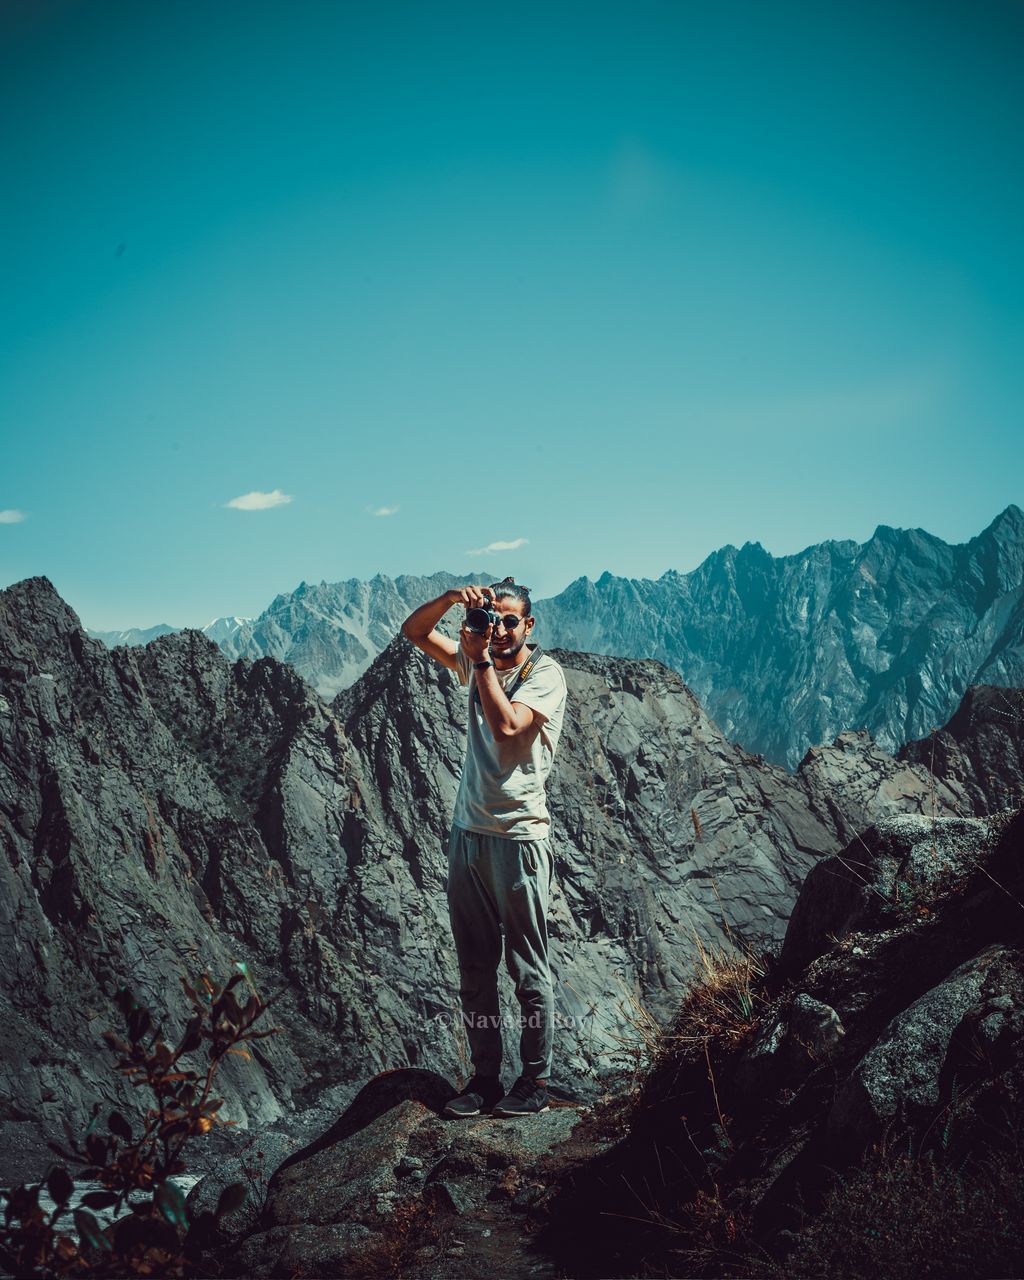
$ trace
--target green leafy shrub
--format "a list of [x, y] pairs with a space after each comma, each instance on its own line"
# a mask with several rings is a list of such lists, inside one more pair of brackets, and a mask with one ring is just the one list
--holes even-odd
[[[80, 1145], [65, 1124], [69, 1150], [54, 1143], [48, 1144], [65, 1162], [81, 1166], [74, 1176], [63, 1165], [53, 1168], [41, 1182], [0, 1192], [4, 1212], [0, 1229], [0, 1265], [16, 1277], [183, 1277], [191, 1274], [207, 1244], [214, 1238], [220, 1219], [243, 1204], [247, 1190], [240, 1183], [224, 1188], [215, 1211], [205, 1211], [189, 1222], [183, 1194], [171, 1179], [186, 1170], [181, 1151], [190, 1137], [207, 1133], [217, 1121], [222, 1099], [210, 1097], [215, 1070], [228, 1053], [250, 1058], [240, 1043], [277, 1034], [282, 1028], [254, 1031], [253, 1024], [278, 997], [264, 1003], [253, 987], [245, 1005], [239, 1005], [234, 989], [246, 974], [244, 965], [219, 989], [204, 974], [195, 985], [180, 979], [195, 1010], [175, 1050], [162, 1039], [163, 1025], [154, 1028], [152, 1014], [124, 987], [116, 997], [127, 1026], [126, 1039], [104, 1031], [104, 1040], [118, 1056], [117, 1069], [137, 1086], [148, 1085], [157, 1103], [147, 1111], [141, 1131], [134, 1132], [130, 1121], [118, 1111], [109, 1113], [105, 1134], [96, 1127], [101, 1104], [96, 1104]], [[199, 1050], [208, 1040], [206, 1078], [179, 1063], [182, 1058]], [[74, 1210], [68, 1208], [76, 1180], [100, 1183]], [[111, 1210], [115, 1215], [124, 1208], [129, 1212], [104, 1229], [91, 1210]], [[48, 1214], [38, 1202], [44, 1185], [56, 1207]], [[141, 1193], [142, 1200], [130, 1200], [131, 1193]], [[57, 1225], [70, 1216], [71, 1225]]]

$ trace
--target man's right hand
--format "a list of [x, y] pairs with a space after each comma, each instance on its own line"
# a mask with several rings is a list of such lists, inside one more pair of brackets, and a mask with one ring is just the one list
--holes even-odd
[[469, 586], [461, 588], [453, 588], [447, 593], [449, 601], [453, 605], [462, 604], [466, 609], [489, 607], [493, 602], [493, 595], [489, 587], [477, 586]]
[[402, 625], [402, 632], [413, 644], [443, 665], [454, 671], [457, 667], [456, 655], [458, 648], [457, 642], [436, 630], [436, 625], [451, 606], [462, 604], [467, 609], [477, 607], [486, 607], [493, 604], [493, 594], [488, 587], [478, 585], [452, 589], [415, 609]]

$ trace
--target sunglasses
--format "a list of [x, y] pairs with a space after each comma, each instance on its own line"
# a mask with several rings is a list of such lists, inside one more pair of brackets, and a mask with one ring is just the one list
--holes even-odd
[[505, 615], [498, 617], [495, 627], [503, 625], [506, 631], [514, 631], [520, 623], [526, 620], [515, 615]]

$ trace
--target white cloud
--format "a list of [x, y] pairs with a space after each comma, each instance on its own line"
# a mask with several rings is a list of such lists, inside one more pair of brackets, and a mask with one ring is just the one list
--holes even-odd
[[369, 509], [371, 514], [376, 517], [387, 517], [396, 514], [399, 510], [398, 504], [390, 506], [384, 506]]
[[292, 502], [292, 496], [282, 493], [278, 488], [270, 492], [253, 491], [232, 499], [223, 505], [227, 507], [243, 510], [261, 510]]
[[0, 510], [0, 523], [9, 524], [17, 523], [26, 519], [26, 514], [20, 510], [14, 509]]
[[527, 543], [529, 539], [521, 537], [510, 541], [495, 541], [482, 548], [467, 551], [463, 554], [474, 556], [483, 555], [496, 552], [510, 551], [515, 550]]

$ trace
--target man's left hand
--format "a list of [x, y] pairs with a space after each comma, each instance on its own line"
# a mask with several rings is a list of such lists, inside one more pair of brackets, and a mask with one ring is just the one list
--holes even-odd
[[479, 634], [468, 630], [464, 625], [460, 632], [460, 644], [464, 652], [473, 664], [489, 658], [489, 649], [493, 628], [489, 625], [485, 633]]

